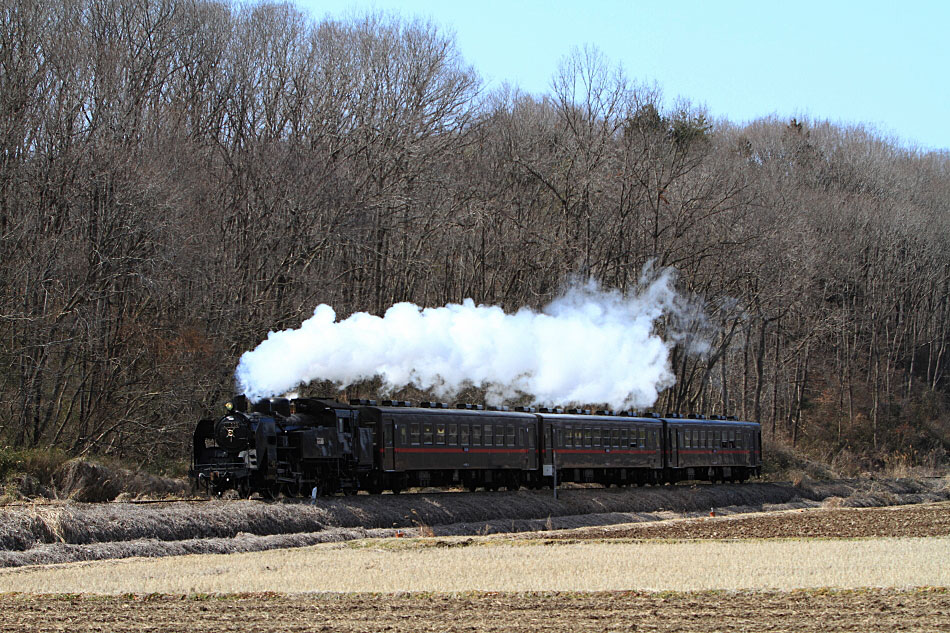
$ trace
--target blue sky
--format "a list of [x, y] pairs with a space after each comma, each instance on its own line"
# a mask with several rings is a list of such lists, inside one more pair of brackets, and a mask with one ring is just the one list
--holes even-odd
[[460, 51], [492, 88], [507, 82], [535, 95], [547, 94], [559, 61], [574, 48], [592, 43], [611, 61], [622, 65], [630, 79], [659, 84], [669, 104], [680, 96], [707, 107], [710, 115], [739, 123], [769, 115], [865, 124], [906, 146], [950, 151], [950, 0], [868, 1], [803, 0], [789, 3], [769, 2], [683, 0], [676, 2], [597, 0], [582, 2], [524, 0], [464, 2], [444, 0], [299, 0], [296, 5], [318, 17], [344, 17], [372, 10], [428, 18], [455, 34]]

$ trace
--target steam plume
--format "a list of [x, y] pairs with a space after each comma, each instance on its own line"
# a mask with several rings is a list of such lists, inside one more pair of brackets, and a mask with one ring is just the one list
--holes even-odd
[[642, 279], [638, 293], [630, 296], [599, 288], [596, 283], [576, 284], [539, 312], [526, 307], [510, 315], [497, 306], [476, 305], [471, 299], [437, 308], [421, 308], [408, 302], [394, 305], [381, 317], [359, 312], [339, 322], [332, 307], [321, 304], [300, 328], [273, 332], [252, 351], [243, 354], [235, 374], [238, 385], [252, 400], [283, 393], [313, 380], [328, 380], [343, 386], [380, 375], [389, 390], [411, 385], [448, 398], [470, 384], [486, 389], [489, 403], [498, 403], [526, 394], [539, 404], [606, 403], [617, 409], [651, 407], [660, 391], [675, 382], [669, 364], [669, 345], [654, 332], [655, 321], [665, 314], [676, 314], [682, 305], [673, 287], [673, 271], [663, 270], [651, 280]]

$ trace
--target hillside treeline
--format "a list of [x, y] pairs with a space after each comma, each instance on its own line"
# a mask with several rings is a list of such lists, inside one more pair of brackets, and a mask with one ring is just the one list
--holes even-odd
[[543, 306], [573, 277], [592, 277], [608, 287], [634, 292], [645, 267], [676, 267], [681, 292], [701, 299], [705, 315], [673, 350], [677, 385], [663, 394], [658, 410], [724, 412], [761, 421], [769, 435], [863, 468], [895, 460], [911, 463], [939, 460], [950, 446], [947, 375], [950, 316], [950, 155], [910, 149], [863, 127], [767, 118], [743, 126], [709, 120], [700, 106], [664, 99], [658, 87], [636, 83], [591, 48], [568, 54], [544, 95], [527, 95], [514, 88], [488, 91], [445, 31], [423, 21], [377, 15], [317, 21], [289, 5], [238, 6], [201, 0], [2, 0], [0, 27], [0, 437], [8, 446], [55, 446], [74, 454], [106, 453], [151, 460], [186, 454], [194, 421], [229, 397], [237, 359], [274, 329], [296, 326], [320, 303], [330, 303], [341, 317], [362, 309], [379, 314], [396, 301], [435, 306], [469, 297], [511, 309]]

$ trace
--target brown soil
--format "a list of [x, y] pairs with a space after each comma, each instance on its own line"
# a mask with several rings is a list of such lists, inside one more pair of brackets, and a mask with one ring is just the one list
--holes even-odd
[[822, 591], [780, 593], [764, 592], [732, 594], [714, 593], [651, 594], [637, 593], [551, 594], [394, 595], [244, 596], [189, 598], [166, 596], [126, 596], [98, 598], [72, 596], [42, 597], [19, 595], [0, 596], [0, 629], [7, 631], [188, 631], [253, 632], [330, 630], [342, 632], [389, 631], [523, 631], [533, 633], [548, 631], [764, 631], [802, 633], [812, 631], [950, 631], [950, 591], [939, 590], [834, 592]]
[[909, 537], [950, 536], [950, 501], [931, 504], [878, 508], [826, 508], [727, 516], [678, 519], [656, 522], [578, 529], [545, 534], [545, 538], [582, 540], [612, 538], [660, 539], [828, 538]]

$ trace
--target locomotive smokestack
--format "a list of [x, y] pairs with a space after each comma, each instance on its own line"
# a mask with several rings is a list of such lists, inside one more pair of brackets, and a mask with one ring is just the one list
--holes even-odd
[[247, 396], [243, 394], [233, 396], [230, 403], [231, 405], [230, 409], [237, 412], [246, 413], [249, 409], [249, 405]]
[[669, 359], [670, 345], [654, 331], [655, 322], [664, 315], [677, 314], [685, 304], [673, 288], [674, 272], [667, 268], [649, 279], [645, 274], [636, 293], [628, 295], [598, 287], [594, 282], [574, 286], [540, 311], [525, 308], [510, 314], [495, 306], [477, 305], [472, 301], [425, 309], [409, 303], [395, 304], [381, 317], [359, 312], [339, 322], [332, 307], [321, 304], [299, 329], [273, 332], [254, 350], [243, 354], [236, 372], [237, 383], [252, 400], [285, 392], [314, 380], [329, 380], [343, 387], [379, 375], [390, 390], [412, 384], [447, 399], [471, 384], [486, 389], [488, 403], [495, 404], [527, 394], [538, 404], [607, 403], [616, 410], [653, 406], [660, 390], [674, 384]]

